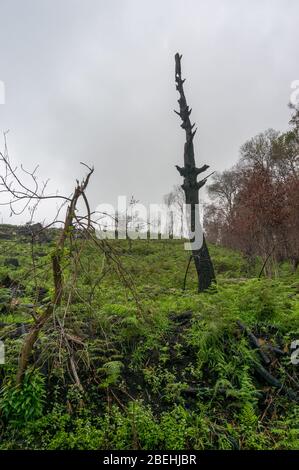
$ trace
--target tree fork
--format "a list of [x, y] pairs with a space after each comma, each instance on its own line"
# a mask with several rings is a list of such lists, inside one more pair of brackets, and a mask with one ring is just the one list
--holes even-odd
[[21, 349], [16, 377], [16, 383], [19, 387], [21, 385], [28, 365], [31, 354], [40, 332], [55, 310], [61, 303], [63, 291], [62, 269], [61, 265], [63, 253], [66, 241], [70, 234], [70, 229], [74, 219], [78, 200], [81, 196], [85, 199], [85, 203], [89, 208], [87, 200], [84, 197], [87, 186], [94, 169], [88, 167], [89, 171], [85, 179], [80, 184], [77, 180], [77, 185], [74, 192], [67, 209], [63, 228], [60, 236], [57, 242], [55, 250], [52, 256], [52, 272], [54, 284], [54, 289], [53, 300], [46, 308], [33, 325], [25, 338]]
[[[196, 217], [195, 213], [199, 200], [198, 191], [207, 182], [207, 177], [201, 180], [197, 181], [197, 176], [208, 169], [209, 165], [204, 165], [199, 168], [196, 167], [195, 162], [193, 141], [197, 128], [193, 130], [195, 123], [191, 124], [190, 115], [192, 110], [187, 104], [183, 86], [185, 79], [181, 79], [181, 61], [182, 55], [175, 53], [175, 76], [176, 88], [180, 96], [178, 101], [179, 105], [179, 111], [174, 112], [180, 116], [182, 122], [181, 127], [185, 130], [186, 140], [184, 147], [184, 167], [175, 166], [184, 180], [182, 187], [184, 191], [185, 195], [186, 204], [190, 204], [191, 208], [191, 232], [194, 233], [196, 226], [195, 221]], [[216, 281], [214, 269], [204, 235], [203, 236], [203, 242], [201, 248], [196, 250], [192, 250], [192, 257], [193, 257], [198, 278], [198, 291], [201, 292], [206, 290]]]

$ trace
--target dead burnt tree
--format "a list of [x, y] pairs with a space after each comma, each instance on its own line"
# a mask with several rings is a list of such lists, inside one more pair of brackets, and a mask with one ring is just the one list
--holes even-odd
[[[190, 230], [194, 235], [196, 228], [196, 211], [198, 210], [199, 196], [198, 197], [199, 190], [207, 182], [207, 177], [201, 180], [197, 181], [197, 176], [207, 170], [210, 167], [207, 165], [197, 168], [195, 164], [194, 149], [193, 140], [197, 129], [194, 129], [195, 123], [191, 124], [190, 118], [191, 110], [187, 104], [183, 86], [185, 80], [181, 76], [181, 61], [182, 55], [176, 52], [175, 59], [175, 76], [176, 88], [179, 93], [180, 97], [178, 101], [180, 110], [175, 112], [180, 116], [182, 122], [181, 126], [184, 130], [186, 135], [186, 141], [184, 147], [184, 167], [175, 166], [184, 180], [182, 188], [184, 190], [186, 203], [190, 210]], [[194, 260], [198, 278], [198, 291], [201, 292], [207, 289], [216, 281], [214, 269], [204, 235], [203, 234], [202, 246], [198, 249], [193, 249], [191, 255]]]
[[[54, 285], [54, 289], [53, 300], [40, 315], [33, 326], [32, 326], [23, 343], [20, 354], [16, 380], [17, 385], [21, 385], [34, 345], [38, 338], [40, 331], [48, 320], [54, 313], [56, 308], [60, 306], [62, 298], [63, 288], [62, 261], [64, 248], [69, 236], [72, 225], [76, 215], [77, 204], [80, 197], [84, 199], [88, 211], [89, 213], [89, 206], [85, 194], [86, 189], [90, 178], [95, 169], [89, 167], [89, 171], [85, 179], [83, 179], [81, 183], [77, 182], [74, 192], [69, 201], [63, 226], [60, 236], [57, 241], [55, 250], [53, 251], [51, 259], [52, 263], [52, 270]], [[75, 377], [77, 377], [76, 370], [72, 367]], [[77, 378], [76, 382], [81, 389], [80, 382]], [[88, 224], [90, 224], [90, 216], [88, 216]]]
[[[74, 344], [79, 344], [84, 347], [84, 342], [78, 339], [72, 332], [72, 318], [69, 314], [73, 296], [78, 294], [79, 268], [82, 268], [81, 258], [84, 245], [88, 243], [96, 247], [99, 254], [104, 255], [103, 270], [100, 277], [95, 280], [93, 287], [93, 293], [100, 281], [109, 270], [113, 270], [121, 282], [131, 293], [141, 314], [142, 310], [132, 277], [123, 266], [119, 254], [109, 243], [106, 239], [102, 239], [97, 236], [95, 228], [97, 224], [95, 219], [98, 215], [97, 211], [91, 211], [86, 192], [89, 181], [93, 173], [94, 169], [82, 163], [88, 171], [85, 177], [81, 182], [77, 181], [73, 192], [68, 196], [56, 194], [47, 194], [46, 190], [47, 182], [40, 183], [36, 173], [37, 167], [32, 171], [25, 170], [23, 166], [18, 167], [13, 164], [9, 157], [6, 141], [4, 134], [4, 151], [0, 153], [0, 205], [9, 208], [11, 213], [16, 216], [29, 212], [31, 225], [34, 216], [40, 203], [45, 200], [62, 201], [56, 209], [54, 219], [49, 221], [48, 225], [41, 224], [32, 235], [31, 251], [32, 259], [32, 265], [28, 271], [26, 279], [34, 279], [36, 293], [35, 298], [39, 289], [37, 280], [41, 277], [47, 278], [50, 273], [50, 280], [54, 288], [50, 299], [41, 304], [36, 299], [31, 313], [34, 321], [26, 333], [21, 348], [16, 376], [16, 385], [22, 386], [24, 377], [29, 365], [35, 364], [34, 351], [42, 329], [48, 331], [54, 329], [59, 335], [57, 342], [58, 357], [63, 349], [66, 353], [64, 369], [81, 391], [83, 390], [78, 373]], [[37, 265], [35, 260], [34, 243], [42, 234], [53, 229], [58, 224], [60, 228], [56, 228], [56, 245], [51, 248], [51, 259]], [[85, 207], [83, 214], [78, 208], [80, 199]], [[43, 347], [41, 353], [47, 358], [47, 349]], [[76, 242], [78, 233], [84, 235]], [[109, 265], [104, 271], [104, 263]], [[88, 304], [91, 308], [92, 298]], [[61, 212], [66, 213], [61, 218]], [[59, 356], [58, 361], [64, 361]]]

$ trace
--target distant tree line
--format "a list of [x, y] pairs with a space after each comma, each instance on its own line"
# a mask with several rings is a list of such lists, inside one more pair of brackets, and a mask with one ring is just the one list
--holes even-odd
[[205, 207], [204, 222], [204, 227], [207, 238], [210, 242], [241, 250], [247, 257], [250, 262], [258, 255], [263, 259], [263, 269], [267, 275], [274, 275], [278, 261], [290, 260], [295, 270], [299, 264], [299, 114], [299, 110], [291, 105], [292, 113], [289, 130], [283, 133], [270, 129], [250, 139], [241, 147], [239, 162], [232, 168], [221, 173], [216, 173], [208, 189], [211, 202]]

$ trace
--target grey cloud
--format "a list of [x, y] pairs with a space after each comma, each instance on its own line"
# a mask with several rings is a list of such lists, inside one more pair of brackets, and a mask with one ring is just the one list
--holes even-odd
[[9, 144], [12, 157], [30, 166], [40, 163], [41, 177], [51, 176], [52, 185], [63, 191], [70, 191], [74, 180], [81, 172], [79, 161], [95, 164], [96, 171], [89, 192], [94, 205], [103, 202], [114, 202], [119, 194], [134, 195], [143, 202], [158, 202], [180, 179], [174, 167], [182, 161], [183, 137], [177, 117], [173, 112], [177, 98], [174, 83], [174, 54], [177, 50], [183, 53], [183, 72], [186, 77], [186, 94], [199, 130], [196, 140], [196, 157], [198, 162], [211, 164], [211, 170], [222, 170], [236, 162], [240, 145], [249, 137], [269, 127], [286, 129], [289, 118], [288, 104], [291, 81], [299, 78], [296, 62], [299, 33], [297, 25], [299, 6], [298, 1], [232, 0], [205, 1], [187, 0], [142, 1], [64, 0], [0, 0], [2, 24], [0, 32], [0, 78], [6, 84], [6, 105], [0, 105], [0, 130], [10, 129]]

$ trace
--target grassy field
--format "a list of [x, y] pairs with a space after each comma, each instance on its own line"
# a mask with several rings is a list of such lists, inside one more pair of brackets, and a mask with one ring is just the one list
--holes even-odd
[[[16, 239], [0, 241], [0, 337], [5, 343], [6, 363], [0, 367], [0, 449], [299, 449], [299, 366], [291, 363], [291, 342], [299, 338], [299, 273], [293, 273], [288, 263], [279, 266], [277, 279], [257, 279], [261, 266], [259, 260], [250, 265], [240, 254], [220, 247], [209, 247], [217, 275], [217, 288], [203, 294], [196, 293], [196, 275], [192, 265], [184, 292], [182, 288], [188, 256], [180, 240], [135, 240], [130, 251], [127, 241], [110, 241], [126, 273], [125, 282], [97, 247], [79, 241], [65, 252], [64, 274], [66, 287], [63, 304], [43, 329], [35, 348], [32, 360], [21, 389], [15, 389], [14, 382], [19, 352], [25, 333], [34, 321], [32, 311], [37, 316], [51, 296], [53, 287], [50, 266], [51, 242], [38, 245], [33, 252], [30, 243]], [[80, 251], [80, 261], [72, 262], [74, 250]], [[76, 366], [79, 383], [74, 378], [72, 363]], [[12, 265], [12, 259], [18, 259], [18, 266]]]

